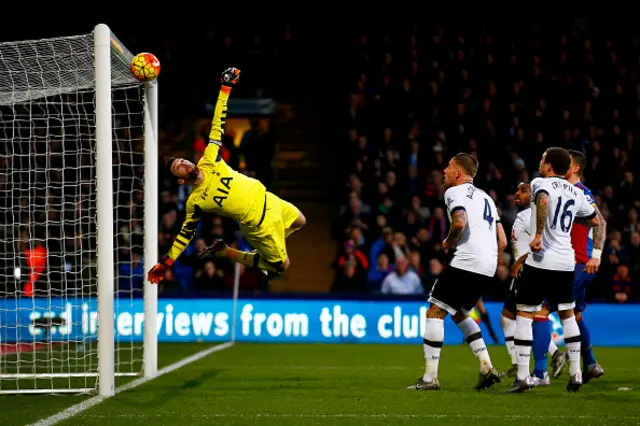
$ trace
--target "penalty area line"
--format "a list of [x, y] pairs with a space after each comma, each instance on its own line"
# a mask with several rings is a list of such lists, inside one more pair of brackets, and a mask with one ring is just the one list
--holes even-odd
[[[201, 351], [172, 364], [163, 368], [158, 371], [156, 376], [152, 378], [142, 377], [125, 384], [115, 389], [116, 394], [132, 389], [164, 375], [170, 373], [183, 367], [206, 357], [213, 353], [218, 352], [233, 346], [235, 342], [227, 342]], [[109, 397], [95, 396], [46, 418], [40, 420], [27, 426], [50, 426], [71, 418], [99, 404]]]

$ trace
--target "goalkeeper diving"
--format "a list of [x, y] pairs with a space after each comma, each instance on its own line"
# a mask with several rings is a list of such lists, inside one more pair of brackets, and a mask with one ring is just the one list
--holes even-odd
[[217, 239], [197, 255], [201, 257], [212, 254], [216, 257], [223, 257], [250, 267], [257, 268], [265, 272], [282, 273], [288, 268], [290, 261], [287, 253], [285, 239], [304, 225], [306, 220], [303, 214], [293, 205], [268, 191], [262, 183], [231, 168], [222, 158], [220, 153], [227, 112], [227, 104], [232, 88], [239, 80], [240, 70], [231, 67], [222, 73], [220, 90], [216, 102], [208, 144], [202, 158], [195, 164], [183, 158], [170, 158], [167, 163], [167, 171], [178, 179], [179, 184], [191, 183], [193, 189], [186, 203], [186, 216], [180, 231], [168, 253], [162, 259], [148, 274], [148, 280], [155, 285], [163, 280], [166, 272], [192, 240], [202, 213], [211, 213], [230, 218], [238, 222], [242, 233], [248, 242], [255, 250], [251, 252], [240, 251], [229, 247], [223, 240]]

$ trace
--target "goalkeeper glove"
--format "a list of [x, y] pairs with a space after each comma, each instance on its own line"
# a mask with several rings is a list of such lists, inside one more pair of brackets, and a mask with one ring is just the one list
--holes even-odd
[[239, 80], [240, 76], [240, 70], [232, 67], [225, 70], [221, 75], [221, 81], [222, 85], [231, 87], [236, 84]]
[[175, 262], [171, 257], [165, 256], [162, 261], [154, 266], [148, 274], [148, 278], [149, 282], [153, 284], [157, 284], [163, 280], [166, 272], [171, 266]]

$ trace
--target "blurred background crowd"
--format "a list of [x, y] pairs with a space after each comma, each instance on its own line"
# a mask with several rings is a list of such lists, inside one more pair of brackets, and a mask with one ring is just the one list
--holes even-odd
[[[597, 204], [608, 223], [607, 239], [597, 280], [590, 288], [590, 297], [623, 303], [632, 297], [640, 297], [633, 280], [640, 280], [640, 235], [638, 225], [640, 189], [635, 176], [640, 155], [640, 37], [626, 33], [587, 31], [578, 20], [573, 27], [527, 25], [517, 28], [462, 28], [419, 24], [403, 31], [380, 29], [362, 32], [353, 42], [352, 84], [348, 108], [350, 125], [344, 145], [350, 156], [344, 167], [343, 203], [332, 233], [339, 247], [335, 262], [336, 278], [332, 290], [408, 294], [426, 294], [448, 262], [441, 243], [448, 233], [442, 173], [452, 155], [462, 151], [474, 154], [481, 165], [474, 184], [488, 192], [496, 203], [508, 236], [518, 210], [513, 196], [517, 184], [535, 178], [542, 152], [551, 145], [580, 150], [588, 156], [583, 181], [594, 193]], [[510, 249], [501, 260], [496, 276], [496, 298], [509, 286]]]
[[[131, 51], [156, 51], [162, 62], [161, 119], [159, 177], [159, 253], [166, 253], [180, 227], [189, 190], [165, 175], [164, 162], [171, 155], [197, 160], [204, 150], [209, 128], [210, 107], [217, 94], [219, 72], [233, 64], [246, 71], [233, 96], [290, 98], [331, 86], [335, 111], [324, 111], [325, 116], [342, 117], [325, 124], [334, 127], [340, 182], [337, 216], [330, 231], [337, 248], [332, 266], [336, 275], [330, 291], [346, 293], [425, 294], [449, 261], [440, 244], [448, 232], [442, 172], [452, 155], [463, 150], [477, 156], [481, 166], [474, 183], [494, 198], [508, 236], [517, 212], [513, 194], [517, 184], [534, 178], [542, 152], [552, 145], [584, 151], [588, 159], [584, 178], [608, 224], [606, 243], [596, 283], [590, 288], [590, 298], [623, 302], [640, 297], [634, 281], [640, 280], [640, 187], [635, 180], [640, 153], [640, 34], [590, 26], [580, 20], [555, 24], [536, 25], [443, 26], [431, 24], [337, 28], [335, 40], [317, 39], [317, 32], [287, 24], [251, 25], [210, 23], [189, 34], [166, 28], [160, 38], [129, 25], [111, 27]], [[27, 139], [18, 153], [6, 148], [0, 157], [0, 205], [7, 224], [21, 224], [16, 244], [4, 237], [2, 263], [5, 290], [12, 294], [15, 263], [23, 264], [22, 288], [32, 287], [47, 270], [43, 257], [58, 258], [58, 271], [66, 277], [47, 280], [70, 288], [80, 286], [91, 265], [76, 256], [91, 246], [91, 223], [74, 223], [86, 203], [86, 185], [79, 185], [65, 201], [35, 202], [29, 193], [40, 178], [44, 189], [53, 178], [34, 169], [75, 168], [66, 179], [91, 182], [92, 176], [82, 176], [82, 148], [72, 147], [73, 161], [46, 162], [60, 147], [43, 148], [41, 160], [30, 158], [37, 140]], [[143, 146], [140, 133], [121, 131], [115, 139], [114, 178], [128, 195], [116, 201], [118, 289], [141, 292], [143, 282]], [[230, 289], [233, 281], [233, 266], [225, 261], [200, 261], [194, 254], [218, 236], [241, 248], [248, 248], [235, 224], [217, 216], [203, 219], [196, 236], [160, 287], [161, 294]], [[250, 128], [241, 135], [226, 133], [222, 156], [235, 168], [258, 178], [269, 187], [277, 135], [260, 120], [252, 120]], [[508, 248], [497, 271], [494, 297], [500, 298], [507, 286], [511, 254]], [[267, 291], [263, 275], [242, 268], [241, 288]], [[193, 79], [192, 58], [212, 75], [195, 84], [182, 83]], [[321, 49], [332, 50], [333, 60], [319, 64]], [[339, 62], [346, 84], [335, 78], [335, 62]], [[16, 198], [16, 188], [31, 186]], [[38, 222], [49, 227], [36, 232]], [[11, 192], [12, 203], [1, 200]], [[19, 168], [28, 172], [17, 180]], [[331, 84], [308, 84], [329, 79]], [[57, 226], [63, 235], [49, 232]], [[43, 135], [43, 145], [51, 135]]]

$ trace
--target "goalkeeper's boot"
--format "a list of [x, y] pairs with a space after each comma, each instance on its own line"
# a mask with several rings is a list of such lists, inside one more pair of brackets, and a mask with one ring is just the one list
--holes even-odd
[[582, 383], [587, 384], [590, 380], [595, 379], [601, 377], [604, 373], [604, 371], [600, 365], [596, 363], [597, 364], [591, 364], [583, 368], [582, 375]]
[[575, 373], [570, 379], [569, 383], [568, 383], [566, 388], [568, 392], [577, 392], [583, 384], [582, 377], [581, 373]]
[[552, 357], [551, 361], [551, 365], [553, 373], [553, 378], [559, 378], [561, 375], [566, 364], [568, 360], [568, 357], [566, 353], [559, 350], [557, 350]]
[[492, 368], [485, 372], [481, 372], [477, 383], [474, 389], [480, 390], [489, 388], [495, 384], [501, 382], [500, 374], [496, 369], [492, 367]]
[[516, 379], [509, 390], [508, 389], [507, 393], [522, 393], [531, 390], [534, 386], [532, 378], [529, 376], [524, 380], [522, 380]]
[[517, 375], [517, 371], [518, 369], [517, 364], [513, 364], [507, 371], [501, 374], [501, 377], [516, 377]]
[[408, 387], [407, 389], [422, 390], [440, 390], [440, 386], [438, 381], [437, 378], [431, 378], [431, 380], [427, 381], [426, 381], [421, 377], [415, 384]]
[[229, 246], [221, 239], [217, 239], [213, 241], [212, 245], [205, 248], [198, 254], [198, 257], [201, 258], [209, 257], [209, 253], [214, 256], [218, 253], [224, 252]]

